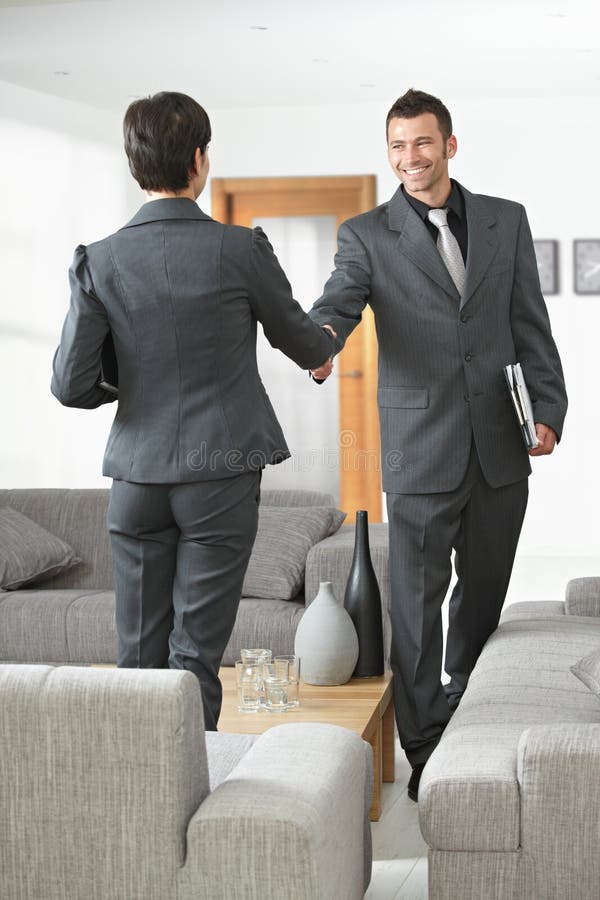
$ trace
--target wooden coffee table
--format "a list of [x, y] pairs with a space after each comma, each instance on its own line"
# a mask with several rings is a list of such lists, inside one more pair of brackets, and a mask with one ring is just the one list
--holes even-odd
[[218, 673], [223, 686], [223, 703], [218, 725], [219, 731], [234, 733], [260, 734], [272, 727], [288, 722], [333, 724], [353, 730], [372, 745], [374, 760], [374, 789], [370, 815], [371, 821], [378, 821], [381, 813], [381, 783], [394, 781], [394, 721], [392, 695], [392, 674], [387, 672], [383, 677], [353, 679], [342, 686], [313, 686], [300, 681], [300, 706], [282, 713], [272, 713], [262, 710], [256, 713], [238, 713], [234, 668], [222, 667]]

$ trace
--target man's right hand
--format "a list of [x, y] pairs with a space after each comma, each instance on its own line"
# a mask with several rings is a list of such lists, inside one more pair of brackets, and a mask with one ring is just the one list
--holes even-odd
[[[310, 374], [314, 380], [320, 383], [324, 382], [331, 373], [333, 369], [333, 357], [330, 357], [327, 361], [318, 368], [313, 370], [309, 370]], [[332, 334], [333, 338], [337, 338], [337, 334], [331, 325], [325, 323], [322, 327]]]
[[332, 372], [333, 368], [333, 358], [329, 358], [323, 365], [316, 369], [310, 371], [310, 375], [317, 381], [322, 382], [326, 380]]

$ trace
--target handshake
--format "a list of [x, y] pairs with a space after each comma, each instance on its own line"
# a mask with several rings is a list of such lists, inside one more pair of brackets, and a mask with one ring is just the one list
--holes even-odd
[[[329, 376], [333, 370], [333, 356], [332, 356], [318, 368], [309, 370], [309, 373], [313, 380], [319, 383], [323, 383]], [[337, 335], [331, 326], [326, 324], [321, 327], [326, 328], [336, 339]]]

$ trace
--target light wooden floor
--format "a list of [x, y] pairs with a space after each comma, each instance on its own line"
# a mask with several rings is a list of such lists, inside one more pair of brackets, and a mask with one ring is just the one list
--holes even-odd
[[365, 896], [366, 900], [427, 900], [427, 847], [420, 833], [418, 822], [418, 806], [407, 797], [407, 785], [411, 769], [396, 738], [396, 782], [382, 785], [382, 814], [380, 820], [371, 824], [373, 843], [374, 864], [371, 884]]

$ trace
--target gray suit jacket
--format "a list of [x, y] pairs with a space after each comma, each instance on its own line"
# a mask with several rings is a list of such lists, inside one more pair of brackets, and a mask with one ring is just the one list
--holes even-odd
[[329, 334], [312, 322], [292, 297], [290, 286], [262, 230], [223, 225], [211, 219], [190, 199], [148, 201], [125, 227], [98, 243], [77, 247], [70, 272], [71, 302], [53, 364], [52, 392], [64, 405], [90, 409], [115, 399], [98, 386], [102, 345], [110, 329], [113, 336], [119, 371], [118, 407], [104, 457], [103, 475], [141, 483], [170, 483], [218, 479], [281, 461], [290, 455], [285, 439], [259, 376], [256, 359], [256, 324], [261, 321], [268, 341], [304, 369], [319, 366], [332, 354], [333, 346]]
[[567, 405], [562, 369], [540, 287], [533, 245], [524, 207], [512, 201], [472, 194], [462, 187], [469, 230], [465, 293], [461, 300], [426, 226], [399, 189], [389, 202], [344, 223], [339, 229], [336, 267], [310, 314], [317, 323], [331, 323], [338, 336], [335, 348], [339, 351], [359, 320], [367, 302], [374, 311], [379, 347], [378, 396], [381, 436], [383, 487], [388, 492], [421, 493], [451, 491], [458, 486], [466, 471], [473, 436], [485, 478], [493, 488], [525, 478], [532, 470], [503, 378], [503, 366], [520, 361], [532, 398], [536, 421], [551, 426], [560, 436]]

